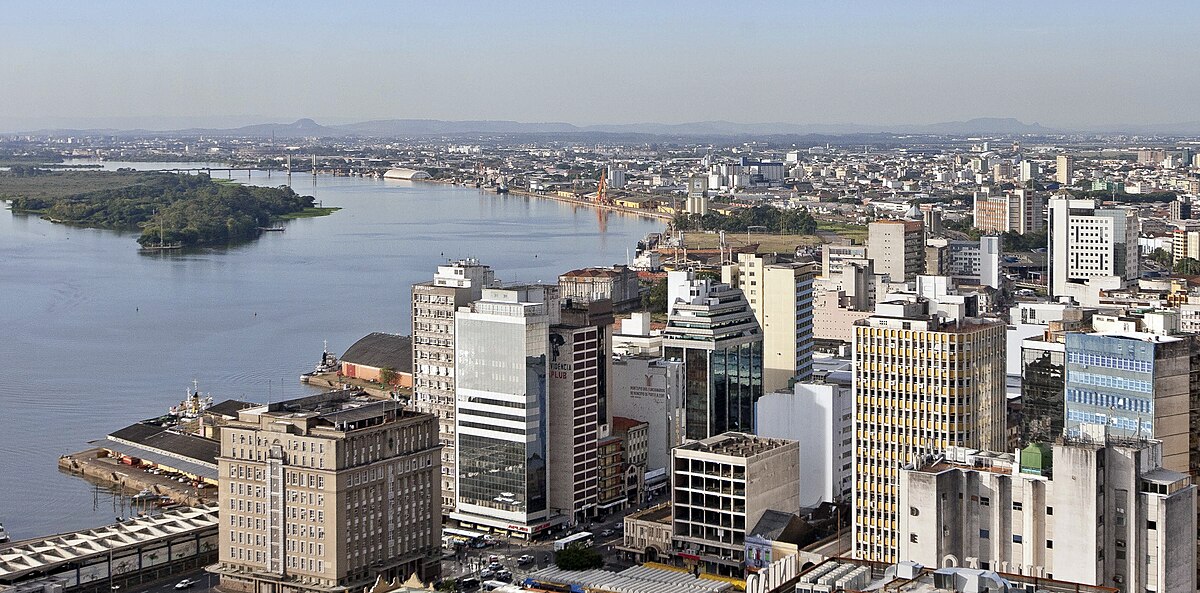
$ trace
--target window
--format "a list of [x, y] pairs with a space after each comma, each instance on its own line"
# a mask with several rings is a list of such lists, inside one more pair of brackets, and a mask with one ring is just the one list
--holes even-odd
[[910, 533], [910, 543], [918, 543], [918, 535], [915, 533]]
[[1046, 509], [1046, 515], [1053, 515], [1053, 507], [1051, 506], [1047, 506]]
[[989, 539], [990, 537], [990, 531], [987, 529], [980, 529], [979, 532], [979, 537], [982, 539]]
[[1146, 528], [1150, 530], [1156, 530], [1157, 526], [1156, 525], [1156, 521], [1152, 520], [1148, 520], [1146, 523]]
[[1013, 543], [1015, 543], [1019, 544], [1023, 543], [1023, 538], [1022, 536], [1018, 534], [1013, 534], [1012, 539]]
[[1023, 510], [1023, 503], [1014, 501], [1012, 504], [1012, 510], [1017, 511], [1019, 511]]
[[[1049, 549], [1053, 549], [1053, 540], [1046, 540], [1046, 548]], [[1047, 578], [1051, 578], [1049, 576], [1049, 574]]]
[[990, 506], [990, 498], [988, 497], [980, 497], [979, 501], [980, 501], [981, 506], [986, 506], [984, 507]]

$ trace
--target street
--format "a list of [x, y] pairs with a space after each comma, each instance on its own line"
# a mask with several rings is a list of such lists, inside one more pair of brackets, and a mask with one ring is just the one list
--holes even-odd
[[196, 582], [195, 584], [179, 593], [206, 593], [215, 592], [218, 579], [215, 575], [205, 572], [202, 568], [175, 575], [155, 584], [147, 585], [141, 585], [131, 588], [127, 591], [120, 590], [114, 593], [177, 593], [174, 586], [185, 578]]

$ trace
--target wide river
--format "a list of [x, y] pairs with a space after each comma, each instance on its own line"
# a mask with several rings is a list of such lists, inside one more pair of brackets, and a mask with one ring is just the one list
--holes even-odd
[[[343, 209], [329, 216], [289, 221], [283, 233], [266, 233], [254, 242], [227, 248], [155, 255], [140, 254], [133, 234], [68, 227], [0, 208], [0, 520], [15, 540], [109, 524], [121, 510], [119, 497], [57, 470], [57, 457], [86, 448], [88, 442], [141, 419], [160, 415], [182, 399], [194, 380], [215, 399], [240, 398], [257, 401], [310, 393], [297, 379], [318, 360], [324, 339], [337, 354], [370, 331], [410, 332], [410, 284], [430, 279], [437, 265], [451, 258], [475, 257], [492, 266], [501, 280], [557, 282], [557, 274], [578, 267], [624, 262], [638, 239], [663, 227], [659, 221], [597, 211], [552, 200], [490, 194], [471, 188], [377, 179], [297, 175], [290, 180], [294, 190]], [[232, 178], [256, 185], [282, 185], [286, 175], [241, 172]], [[148, 169], [188, 166], [179, 164], [105, 163], [106, 168], [125, 166]]]

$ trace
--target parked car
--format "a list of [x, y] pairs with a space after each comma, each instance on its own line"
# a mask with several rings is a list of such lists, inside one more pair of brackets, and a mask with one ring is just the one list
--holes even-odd
[[610, 528], [606, 528], [600, 532], [601, 537], [605, 537], [612, 536], [615, 532], [614, 530]]
[[500, 562], [494, 561], [487, 566], [488, 570], [494, 571], [498, 571], [503, 570], [503, 566]]
[[495, 575], [494, 571], [490, 569], [484, 569], [479, 573], [478, 578], [481, 580], [492, 580]]
[[523, 566], [531, 564], [536, 560], [533, 556], [528, 554], [524, 554], [518, 558], [517, 563], [519, 566]]

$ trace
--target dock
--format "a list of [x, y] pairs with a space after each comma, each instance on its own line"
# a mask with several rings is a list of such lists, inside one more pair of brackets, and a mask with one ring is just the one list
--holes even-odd
[[103, 449], [93, 448], [80, 452], [61, 456], [58, 461], [58, 465], [61, 470], [134, 492], [148, 490], [156, 494], [166, 496], [175, 502], [191, 506], [217, 502], [217, 488], [210, 486], [202, 488], [197, 488], [188, 483], [182, 483], [162, 475], [156, 475], [135, 467], [121, 463], [116, 459], [108, 457]]

